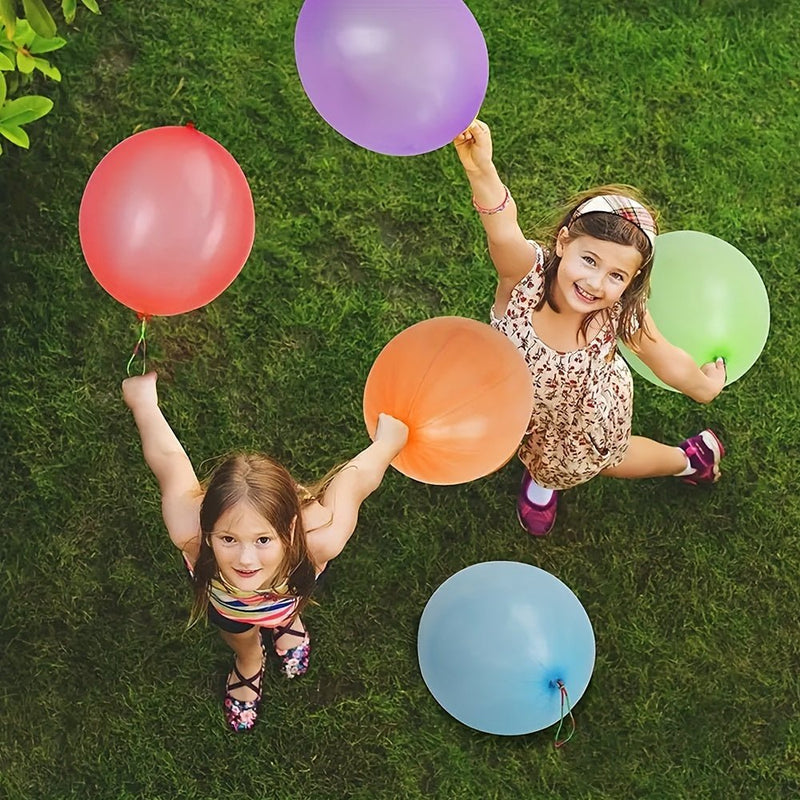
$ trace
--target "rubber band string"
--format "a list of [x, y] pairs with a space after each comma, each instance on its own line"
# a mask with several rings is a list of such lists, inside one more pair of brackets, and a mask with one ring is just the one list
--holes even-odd
[[141, 322], [140, 333], [139, 338], [128, 361], [126, 370], [129, 377], [131, 374], [131, 368], [135, 359], [137, 354], [141, 353], [142, 363], [142, 370], [141, 374], [144, 375], [146, 370], [146, 352], [147, 348], [146, 335], [146, 328], [149, 316], [139, 313], [138, 318]]
[[[559, 725], [555, 734], [555, 738], [554, 745], [556, 749], [560, 748], [570, 740], [575, 733], [576, 725], [575, 720], [570, 705], [568, 694], [565, 685], [560, 679], [555, 682], [560, 691], [560, 700], [561, 700]], [[567, 715], [571, 723], [571, 729], [568, 735], [563, 739], [559, 739], [565, 717], [564, 710], [566, 704]]]

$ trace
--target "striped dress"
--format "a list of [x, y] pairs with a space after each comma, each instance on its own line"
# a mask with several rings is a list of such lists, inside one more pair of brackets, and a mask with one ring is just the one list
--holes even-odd
[[[219, 575], [210, 580], [209, 603], [221, 616], [234, 621], [266, 628], [274, 628], [284, 625], [293, 619], [299, 602], [298, 598], [284, 593], [288, 590], [288, 585], [284, 584], [269, 591], [242, 591], [228, 584]], [[184, 552], [184, 561], [191, 576], [194, 577], [193, 569]]]

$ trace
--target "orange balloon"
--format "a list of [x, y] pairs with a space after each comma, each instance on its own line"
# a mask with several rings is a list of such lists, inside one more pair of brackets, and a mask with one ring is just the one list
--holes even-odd
[[488, 475], [503, 466], [514, 454], [529, 424], [533, 406], [532, 380], [526, 363], [516, 348], [503, 334], [486, 324], [462, 317], [437, 317], [413, 325], [396, 336], [384, 347], [371, 368], [364, 390], [364, 416], [369, 436], [374, 438], [379, 412], [389, 413], [409, 426], [408, 442], [392, 464], [401, 473], [424, 483], [443, 485], [463, 483]]

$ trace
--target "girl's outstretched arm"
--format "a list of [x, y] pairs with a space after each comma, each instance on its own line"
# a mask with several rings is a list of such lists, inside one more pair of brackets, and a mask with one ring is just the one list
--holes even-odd
[[307, 542], [312, 559], [317, 565], [321, 565], [338, 555], [343, 549], [355, 529], [361, 504], [380, 484], [388, 466], [406, 444], [409, 430], [404, 423], [387, 414], [380, 414], [374, 442], [343, 466], [331, 481], [320, 501], [322, 506], [331, 513], [331, 523], [307, 532]]
[[641, 330], [634, 335], [632, 349], [660, 380], [700, 403], [710, 403], [721, 391], [725, 384], [726, 375], [724, 363], [721, 358], [698, 367], [688, 353], [667, 341], [656, 327], [648, 311], [644, 319], [650, 338]]
[[162, 500], [162, 514], [171, 539], [181, 550], [191, 550], [199, 531], [199, 510], [201, 499], [201, 489], [190, 460], [165, 418], [159, 406], [156, 385], [157, 376], [154, 371], [144, 375], [127, 378], [122, 383], [123, 398], [133, 414], [141, 439], [144, 458], [159, 483]]
[[531, 269], [537, 257], [518, 224], [516, 204], [501, 181], [492, 160], [492, 143], [489, 127], [477, 118], [467, 130], [457, 136], [453, 143], [471, 186], [475, 205], [487, 210], [502, 209], [491, 214], [481, 213], [480, 218], [487, 235], [490, 256], [497, 271], [501, 286], [498, 295], [509, 293]]

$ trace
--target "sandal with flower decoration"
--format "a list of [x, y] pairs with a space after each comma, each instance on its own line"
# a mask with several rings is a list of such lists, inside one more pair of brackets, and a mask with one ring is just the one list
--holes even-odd
[[[248, 678], [243, 675], [234, 661], [233, 672], [239, 680], [233, 682], [230, 678], [226, 684], [226, 693], [223, 703], [223, 707], [227, 724], [230, 729], [235, 732], [242, 732], [251, 730], [256, 722], [261, 696], [261, 691], [266, 655], [262, 645], [262, 661], [260, 670], [254, 675]], [[231, 696], [231, 691], [242, 687], [246, 687], [256, 693], [256, 698], [252, 701], [240, 700]]]
[[[309, 668], [310, 645], [310, 639], [308, 631], [293, 630], [288, 625], [275, 627], [272, 631], [273, 647], [281, 662], [281, 672], [289, 679], [305, 674]], [[296, 646], [287, 650], [279, 649], [274, 643], [285, 634], [290, 634], [298, 637], [302, 637], [302, 641]]]

